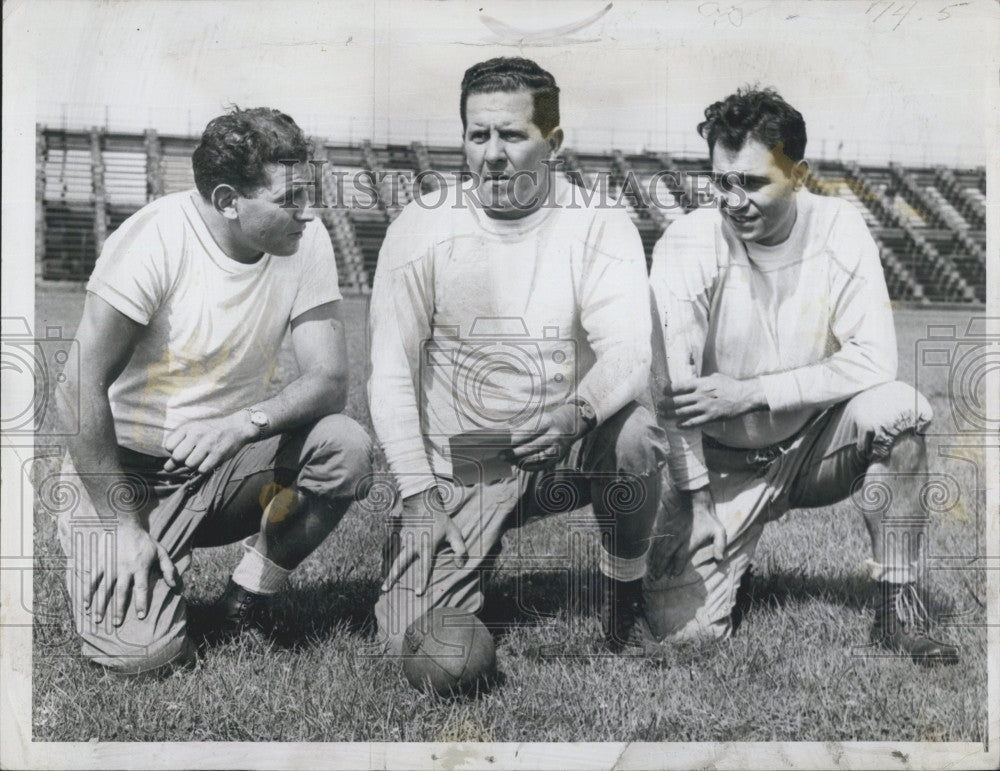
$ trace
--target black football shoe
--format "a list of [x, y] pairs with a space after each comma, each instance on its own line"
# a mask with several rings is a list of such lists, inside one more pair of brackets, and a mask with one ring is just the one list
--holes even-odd
[[605, 579], [606, 592], [605, 601], [602, 606], [601, 619], [602, 627], [608, 647], [614, 652], [641, 656], [661, 662], [666, 651], [652, 632], [646, 616], [645, 605], [642, 588], [642, 579], [627, 582]]
[[870, 637], [872, 643], [904, 655], [909, 655], [914, 662], [926, 667], [958, 664], [959, 659], [958, 648], [953, 645], [935, 640], [930, 635], [931, 619], [914, 583], [890, 584], [882, 582], [880, 586], [881, 603], [876, 609], [875, 618]]
[[269, 637], [273, 629], [266, 596], [251, 592], [235, 583], [231, 578], [221, 596], [209, 606], [191, 609], [190, 624], [193, 636], [201, 642], [209, 644], [217, 644], [247, 634], [257, 639]]

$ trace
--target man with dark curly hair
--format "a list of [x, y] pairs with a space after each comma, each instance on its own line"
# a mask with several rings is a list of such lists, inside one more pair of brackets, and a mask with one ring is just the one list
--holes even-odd
[[[192, 662], [195, 654], [180, 583], [194, 547], [220, 545], [243, 539], [244, 553], [221, 599], [209, 610], [209, 631], [225, 635], [259, 622], [266, 598], [285, 587], [290, 572], [322, 542], [363, 488], [371, 467], [371, 440], [358, 424], [341, 413], [347, 400], [347, 362], [335, 260], [329, 236], [310, 208], [303, 177], [309, 144], [295, 121], [275, 109], [235, 109], [209, 123], [192, 158], [197, 190], [167, 195], [142, 208], [108, 238], [91, 277], [77, 338], [84, 367], [58, 390], [62, 411], [79, 409], [79, 432], [70, 439], [63, 480], [78, 486], [79, 503], [59, 516], [59, 532], [68, 563], [67, 581], [85, 657], [115, 673], [150, 675]], [[298, 372], [279, 361], [279, 348], [288, 332]]]
[[765, 525], [792, 508], [827, 506], [851, 496], [861, 506], [875, 557], [864, 566], [882, 590], [870, 641], [875, 647], [909, 655], [922, 664], [954, 663], [958, 650], [928, 636], [929, 617], [917, 587], [928, 526], [917, 495], [928, 466], [922, 431], [933, 415], [927, 399], [896, 378], [897, 358], [893, 317], [877, 247], [858, 212], [846, 201], [804, 191], [806, 130], [802, 115], [771, 89], [746, 89], [708, 107], [698, 130], [707, 142], [721, 206], [698, 210], [673, 224], [655, 247], [651, 278], [663, 326], [669, 381], [660, 407], [671, 437], [670, 469], [673, 485], [665, 497], [646, 588], [651, 623], [658, 635], [730, 635], [737, 592]]

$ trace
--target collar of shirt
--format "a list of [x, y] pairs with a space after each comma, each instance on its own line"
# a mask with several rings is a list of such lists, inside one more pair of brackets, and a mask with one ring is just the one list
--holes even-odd
[[466, 204], [475, 222], [486, 231], [501, 235], [514, 235], [526, 233], [538, 227], [550, 217], [556, 209], [568, 206], [571, 202], [570, 192], [568, 188], [570, 184], [562, 174], [554, 174], [552, 180], [553, 188], [548, 193], [540, 208], [524, 217], [511, 220], [493, 218], [488, 216], [480, 204], [476, 201], [467, 199]]
[[798, 262], [807, 257], [807, 220], [810, 214], [811, 194], [803, 190], [796, 196], [796, 219], [788, 238], [776, 245], [766, 246], [754, 243], [745, 243], [748, 256], [753, 266], [763, 271], [779, 269]]

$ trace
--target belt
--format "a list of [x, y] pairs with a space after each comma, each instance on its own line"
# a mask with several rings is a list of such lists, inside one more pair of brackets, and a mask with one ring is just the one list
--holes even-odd
[[761, 448], [735, 448], [721, 443], [707, 435], [703, 435], [703, 448], [707, 466], [713, 470], [735, 472], [764, 470], [788, 451], [800, 436], [799, 432], [775, 444]]

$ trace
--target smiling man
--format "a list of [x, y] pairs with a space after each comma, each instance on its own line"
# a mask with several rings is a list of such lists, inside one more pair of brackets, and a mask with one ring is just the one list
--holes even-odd
[[958, 650], [928, 637], [929, 619], [918, 586], [928, 525], [917, 494], [927, 469], [922, 430], [932, 418], [930, 403], [910, 386], [896, 381], [896, 343], [891, 307], [876, 246], [859, 213], [843, 200], [817, 196], [802, 189], [808, 170], [804, 159], [806, 132], [802, 115], [770, 89], [740, 91], [708, 107], [699, 129], [709, 146], [713, 175], [721, 194], [720, 208], [703, 208], [672, 224], [655, 248], [651, 280], [663, 322], [670, 382], [660, 406], [671, 437], [670, 471], [674, 485], [668, 492], [653, 551], [647, 599], [655, 632], [661, 635], [729, 635], [738, 586], [749, 567], [764, 525], [789, 509], [831, 505], [852, 495], [860, 503], [875, 555], [865, 568], [880, 585], [881, 598], [871, 636], [873, 646], [909, 655], [922, 664], [955, 663]]
[[381, 636], [399, 654], [407, 627], [435, 606], [459, 607], [474, 613], [483, 609], [482, 577], [494, 566], [504, 532], [533, 518], [592, 505], [605, 539], [600, 561], [607, 594], [601, 618], [610, 648], [640, 650], [652, 642], [640, 600], [649, 537], [659, 500], [664, 448], [649, 396], [651, 322], [648, 304], [634, 301], [649, 294], [643, 249], [637, 230], [624, 210], [574, 206], [571, 185], [547, 165], [561, 146], [557, 87], [552, 76], [528, 59], [496, 58], [473, 66], [465, 73], [460, 98], [464, 148], [473, 184], [462, 206], [425, 207], [415, 201], [392, 223], [380, 254], [371, 305], [371, 375], [369, 390], [373, 422], [403, 498], [401, 516], [394, 519], [386, 550], [385, 581], [375, 610]]
[[[180, 577], [191, 562], [191, 548], [243, 541], [244, 555], [221, 599], [208, 611], [209, 633], [223, 636], [260, 622], [266, 598], [284, 588], [290, 571], [322, 542], [364, 487], [358, 484], [371, 469], [371, 445], [365, 430], [341, 413], [347, 398], [347, 360], [334, 255], [328, 234], [312, 213], [299, 172], [308, 158], [308, 143], [293, 119], [273, 109], [236, 110], [210, 121], [192, 158], [197, 189], [165, 196], [134, 214], [108, 239], [93, 271], [77, 336], [84, 367], [60, 387], [61, 410], [78, 410], [79, 433], [72, 438], [63, 478], [78, 489], [79, 505], [61, 513], [59, 533], [69, 561], [67, 581], [85, 657], [119, 674], [158, 673], [191, 662], [196, 652], [189, 633]], [[299, 373], [280, 380], [279, 348], [288, 330]]]

